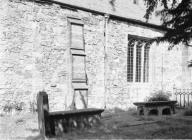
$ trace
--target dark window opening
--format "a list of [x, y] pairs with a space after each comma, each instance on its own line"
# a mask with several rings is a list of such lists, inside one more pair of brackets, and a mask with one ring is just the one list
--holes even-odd
[[153, 109], [149, 111], [149, 115], [158, 115], [158, 110], [157, 109]]
[[164, 110], [163, 108], [162, 115], [170, 115], [171, 113], [170, 108], [165, 108]]

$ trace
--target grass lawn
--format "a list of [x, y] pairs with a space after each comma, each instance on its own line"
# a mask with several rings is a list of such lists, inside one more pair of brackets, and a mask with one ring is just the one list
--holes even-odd
[[[82, 131], [70, 132], [59, 137], [49, 138], [49, 140], [76, 139], [137, 139], [135, 138], [144, 139], [192, 139], [192, 116], [186, 117], [178, 115], [158, 117], [153, 116], [149, 117], [143, 117], [135, 115], [129, 112], [120, 112], [116, 113], [104, 113], [101, 124], [91, 129], [86, 129]], [[13, 115], [5, 115], [0, 117], [0, 136], [1, 140], [31, 140], [39, 140], [41, 139], [39, 134], [38, 127], [37, 114], [30, 114], [32, 113], [22, 114]]]

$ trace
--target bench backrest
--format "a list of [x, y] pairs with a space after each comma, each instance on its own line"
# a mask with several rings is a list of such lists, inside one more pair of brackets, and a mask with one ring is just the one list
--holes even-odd
[[46, 92], [42, 91], [43, 92], [39, 92], [37, 96], [37, 106], [38, 116], [38, 120], [39, 128], [41, 136], [44, 136], [50, 132], [48, 132], [46, 131], [50, 129], [47, 129], [48, 126], [46, 125], [49, 123], [47, 123], [49, 120], [48, 121], [49, 117], [49, 109], [48, 96]]

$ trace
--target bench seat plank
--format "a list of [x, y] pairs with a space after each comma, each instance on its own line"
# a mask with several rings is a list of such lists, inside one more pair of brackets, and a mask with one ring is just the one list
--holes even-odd
[[76, 115], [80, 115], [84, 114], [89, 115], [100, 114], [105, 110], [103, 109], [89, 108], [87, 109], [80, 109], [76, 110], [62, 111], [50, 112], [49, 115], [52, 116], [56, 116], [60, 115], [65, 116]]

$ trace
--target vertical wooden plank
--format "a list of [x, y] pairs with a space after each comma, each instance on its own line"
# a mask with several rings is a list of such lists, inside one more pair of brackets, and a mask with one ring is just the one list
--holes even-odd
[[49, 110], [48, 95], [47, 96], [46, 92], [42, 91], [43, 92], [39, 92], [37, 96], [37, 105], [38, 117], [38, 121], [40, 133], [43, 138], [48, 135], [49, 135]]

